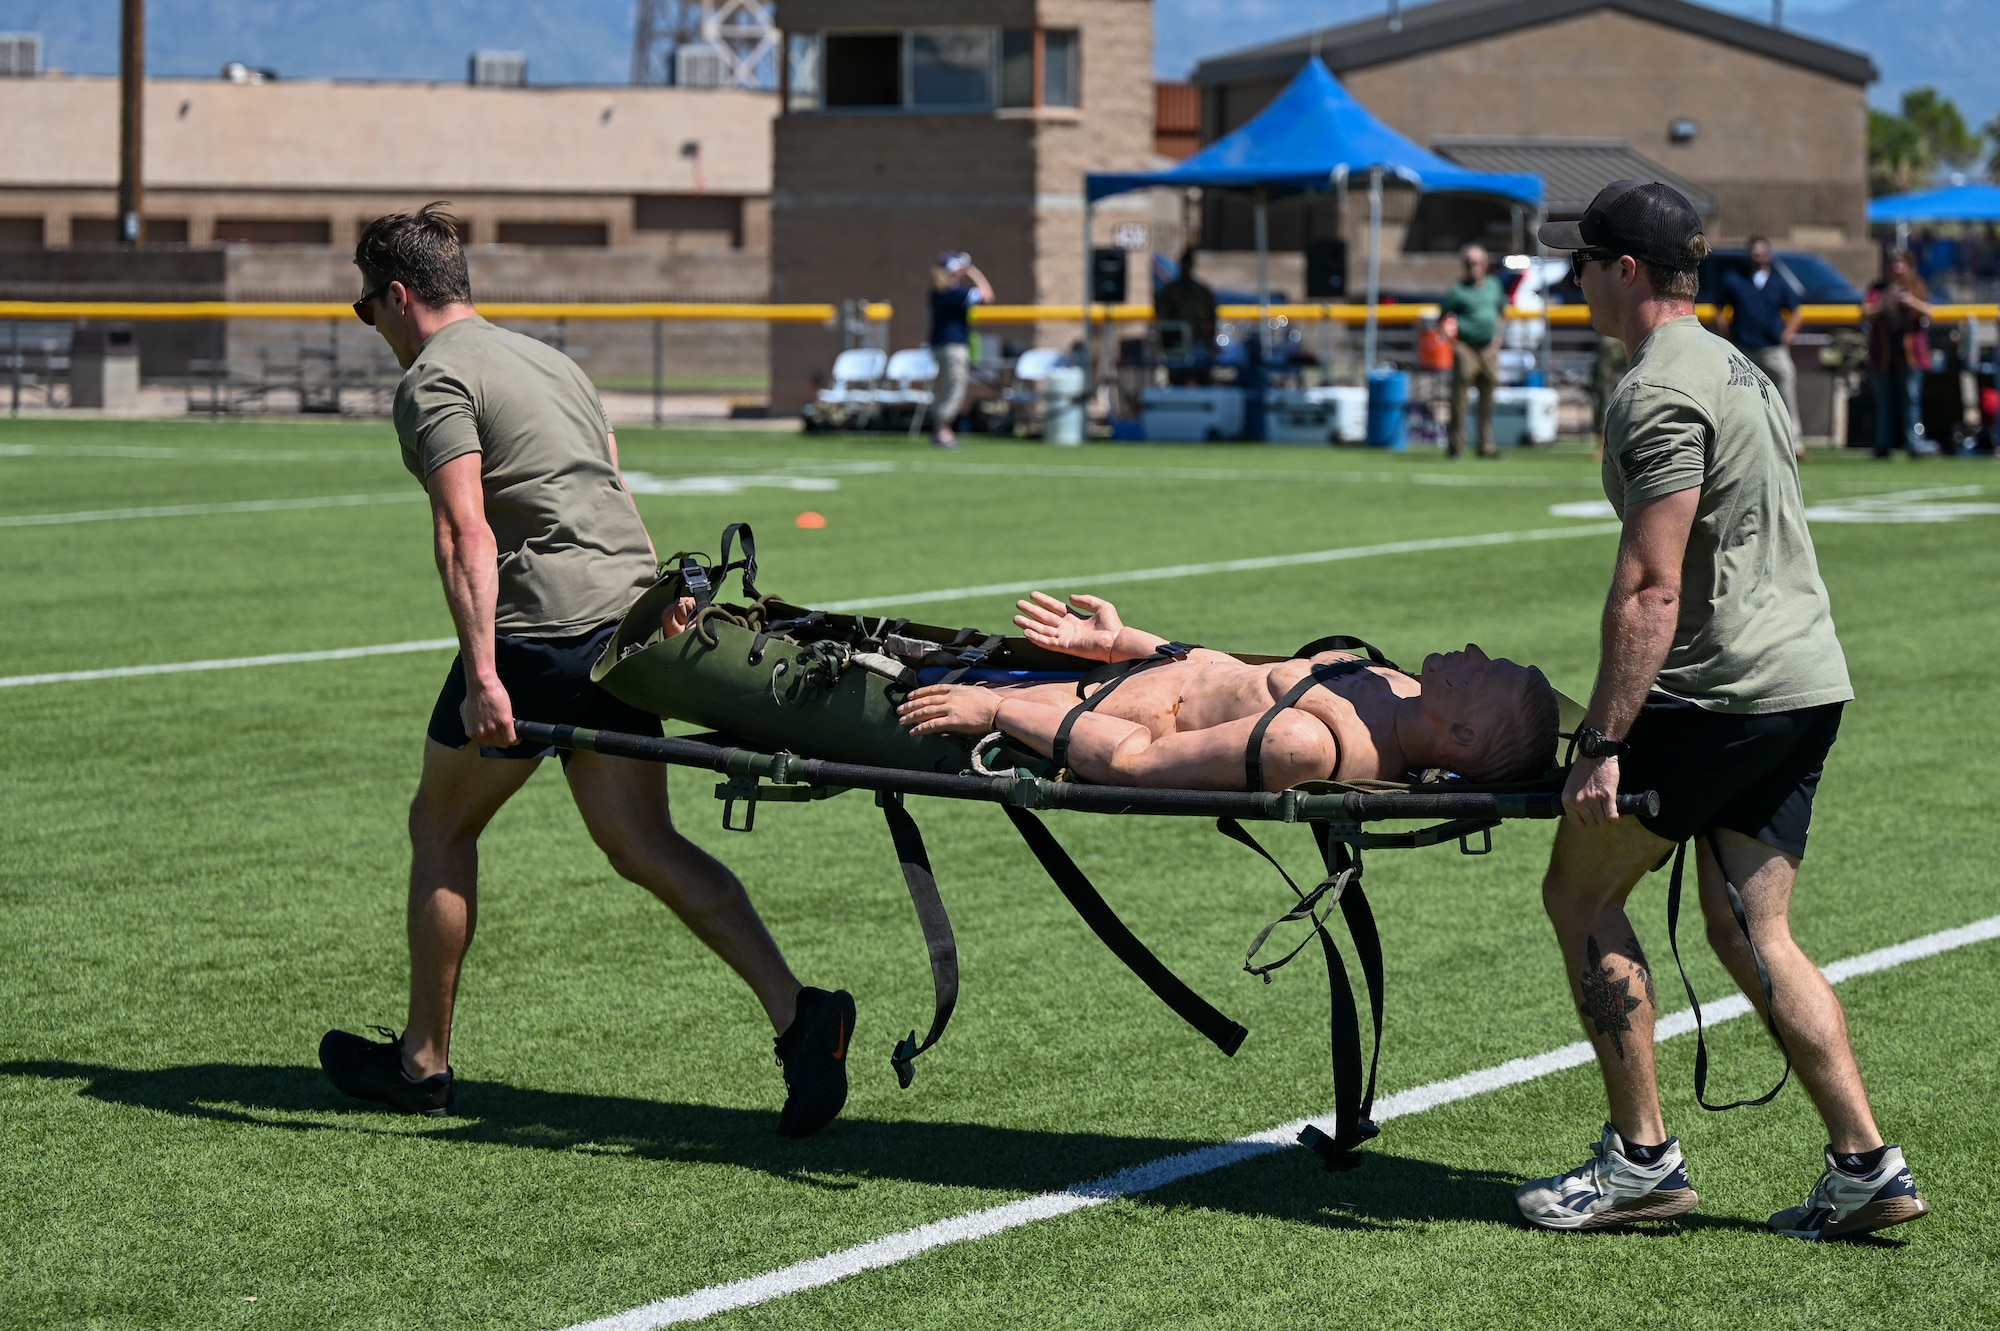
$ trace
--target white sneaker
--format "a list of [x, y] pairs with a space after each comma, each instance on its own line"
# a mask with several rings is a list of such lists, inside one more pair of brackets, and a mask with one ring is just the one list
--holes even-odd
[[1854, 1236], [1920, 1218], [1929, 1212], [1928, 1204], [1919, 1196], [1901, 1148], [1889, 1145], [1876, 1169], [1865, 1175], [1852, 1175], [1836, 1167], [1830, 1145], [1826, 1152], [1826, 1169], [1803, 1204], [1771, 1215], [1768, 1225], [1778, 1233], [1801, 1239], [1815, 1240]]
[[1532, 1181], [1518, 1189], [1514, 1198], [1525, 1221], [1538, 1227], [1562, 1230], [1584, 1230], [1673, 1217], [1694, 1209], [1699, 1199], [1689, 1183], [1678, 1138], [1670, 1138], [1659, 1162], [1651, 1165], [1636, 1164], [1625, 1155], [1626, 1145], [1614, 1127], [1607, 1122], [1601, 1139], [1592, 1148], [1592, 1158], [1565, 1175]]

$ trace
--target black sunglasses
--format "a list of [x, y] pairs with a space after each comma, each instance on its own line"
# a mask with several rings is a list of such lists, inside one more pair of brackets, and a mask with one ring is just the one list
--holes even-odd
[[352, 307], [357, 317], [367, 326], [374, 327], [376, 323], [373, 302], [389, 291], [394, 282], [387, 282], [368, 292], [353, 303]]
[[1571, 252], [1570, 280], [1580, 287], [1586, 264], [1595, 261], [1614, 261], [1622, 257], [1618, 251], [1600, 248], [1583, 248]]

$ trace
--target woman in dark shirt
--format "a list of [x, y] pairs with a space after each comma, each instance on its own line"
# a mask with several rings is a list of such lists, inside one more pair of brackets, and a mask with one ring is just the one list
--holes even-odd
[[1876, 387], [1876, 457], [1888, 457], [1899, 441], [1913, 457], [1938, 455], [1940, 447], [1920, 434], [1922, 379], [1930, 364], [1928, 326], [1932, 308], [1926, 283], [1915, 271], [1908, 250], [1892, 249], [1884, 255], [1884, 276], [1867, 289], [1863, 314], [1868, 326], [1869, 365]]

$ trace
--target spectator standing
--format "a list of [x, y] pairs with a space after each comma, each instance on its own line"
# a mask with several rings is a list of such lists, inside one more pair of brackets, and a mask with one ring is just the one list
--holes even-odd
[[970, 374], [970, 312], [973, 305], [994, 299], [990, 285], [965, 252], [940, 252], [933, 274], [933, 288], [930, 300], [930, 344], [938, 365], [934, 388], [935, 446], [942, 448], [958, 448], [955, 427], [965, 401]]
[[1452, 287], [1440, 304], [1444, 330], [1454, 343], [1451, 408], [1447, 440], [1448, 455], [1457, 458], [1463, 451], [1468, 390], [1476, 386], [1480, 393], [1477, 427], [1478, 450], [1481, 457], [1497, 457], [1492, 428], [1494, 401], [1499, 381], [1499, 328], [1507, 297], [1502, 282], [1491, 273], [1491, 260], [1485, 248], [1475, 244], [1462, 249], [1463, 279]]
[[1171, 383], [1207, 383], [1216, 345], [1217, 303], [1213, 290], [1194, 276], [1197, 250], [1191, 247], [1182, 253], [1178, 275], [1160, 288], [1155, 297], [1155, 318], [1158, 325], [1177, 323], [1187, 327], [1191, 364], [1169, 368], [1169, 378]]
[[1876, 389], [1876, 458], [1887, 458], [1900, 442], [1913, 457], [1935, 456], [1940, 448], [1921, 434], [1922, 381], [1931, 359], [1928, 328], [1931, 311], [1928, 286], [1916, 271], [1909, 251], [1893, 248], [1885, 254], [1882, 278], [1869, 287], [1864, 300], [1864, 317], [1868, 325], [1868, 363]]
[[1748, 244], [1750, 268], [1726, 272], [1720, 285], [1715, 332], [1732, 340], [1778, 389], [1792, 426], [1791, 444], [1796, 458], [1806, 457], [1800, 436], [1796, 368], [1790, 349], [1804, 318], [1791, 284], [1774, 270], [1771, 245], [1766, 237], [1753, 236]]

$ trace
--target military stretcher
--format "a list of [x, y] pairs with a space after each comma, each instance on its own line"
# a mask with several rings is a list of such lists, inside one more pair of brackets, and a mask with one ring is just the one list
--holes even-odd
[[[760, 804], [806, 802], [857, 790], [873, 792], [882, 808], [929, 951], [934, 983], [933, 1019], [921, 1042], [913, 1029], [890, 1057], [901, 1086], [912, 1084], [915, 1059], [939, 1041], [958, 999], [958, 962], [953, 930], [906, 795], [998, 803], [1070, 904], [1112, 952], [1182, 1018], [1229, 1056], [1248, 1033], [1173, 974], [1124, 924], [1038, 816], [1041, 811], [1204, 817], [1272, 864], [1297, 899], [1291, 910], [1263, 930], [1249, 948], [1244, 969], [1266, 981], [1317, 937], [1328, 965], [1336, 1109], [1333, 1133], [1309, 1126], [1300, 1138], [1333, 1170], [1358, 1165], [1357, 1149], [1379, 1131], [1370, 1120], [1382, 1032], [1384, 979], [1380, 939], [1363, 883], [1363, 852], [1457, 843], [1463, 854], [1485, 854], [1503, 821], [1560, 817], [1560, 769], [1535, 782], [1480, 788], [1435, 771], [1404, 783], [1312, 781], [1278, 791], [1218, 791], [1106, 786], [1077, 780], [1058, 763], [1012, 746], [1005, 737], [913, 736], [896, 720], [896, 706], [919, 683], [1103, 677], [1099, 663], [1063, 656], [1018, 637], [811, 609], [758, 592], [754, 535], [744, 523], [724, 531], [717, 560], [679, 553], [627, 612], [592, 676], [620, 700], [664, 717], [711, 728], [705, 735], [664, 737], [629, 735], [516, 719], [522, 741], [715, 771], [726, 830], [750, 832]], [[1247, 822], [1302, 824], [1311, 830], [1325, 876], [1303, 888], [1243, 825]], [[1367, 993], [1372, 1031], [1364, 1076], [1360, 1013], [1340, 950], [1327, 927], [1336, 908], [1344, 920]], [[1258, 963], [1258, 954], [1275, 930], [1289, 922], [1309, 925], [1308, 936], [1278, 960]], [[684, 631], [668, 636], [662, 617], [685, 597], [696, 607]], [[1309, 643], [1297, 656], [1351, 645], [1388, 664], [1360, 640], [1340, 638]], [[1658, 811], [1649, 792], [1620, 798], [1625, 811]], [[729, 574], [739, 576], [743, 600], [726, 603], [717, 595]], [[1577, 725], [1582, 709], [1564, 698], [1564, 730]], [[1373, 824], [1416, 820], [1425, 826], [1379, 831]], [[1127, 663], [1108, 682], [1151, 663]], [[1254, 664], [1288, 658], [1245, 655]]]

